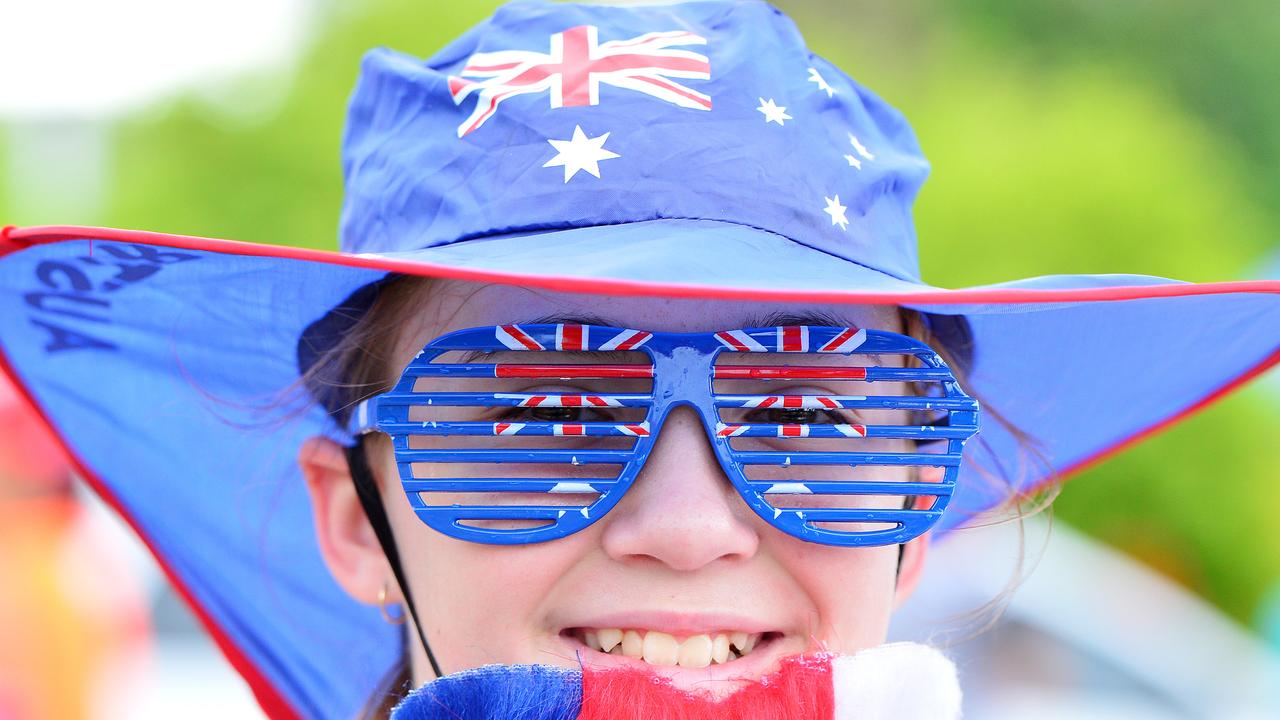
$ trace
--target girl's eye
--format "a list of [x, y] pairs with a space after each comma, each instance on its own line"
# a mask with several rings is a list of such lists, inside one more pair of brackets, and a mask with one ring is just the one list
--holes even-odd
[[537, 421], [543, 422], [566, 423], [576, 422], [580, 421], [582, 413], [581, 408], [565, 407], [538, 407], [529, 409], [528, 413], [531, 418]]
[[602, 416], [602, 412], [590, 408], [574, 407], [534, 407], [530, 408], [514, 408], [503, 419], [525, 419], [537, 422], [560, 423], [574, 423], [600, 421], [607, 422], [608, 418]]
[[847, 421], [840, 418], [825, 410], [797, 408], [777, 408], [763, 411], [761, 420], [748, 419], [749, 421], [773, 424], [806, 424], [829, 423], [836, 424]]

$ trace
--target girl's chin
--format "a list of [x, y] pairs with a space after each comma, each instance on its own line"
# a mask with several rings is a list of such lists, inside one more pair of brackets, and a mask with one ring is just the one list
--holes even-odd
[[699, 668], [655, 665], [638, 658], [612, 653], [604, 653], [588, 646], [572, 634], [557, 635], [556, 640], [565, 650], [555, 655], [568, 658], [571, 666], [598, 671], [618, 670], [636, 672], [669, 679], [675, 688], [716, 698], [730, 694], [744, 685], [778, 670], [783, 658], [805, 652], [808, 648], [800, 638], [773, 633], [768, 634], [745, 656], [722, 663]]

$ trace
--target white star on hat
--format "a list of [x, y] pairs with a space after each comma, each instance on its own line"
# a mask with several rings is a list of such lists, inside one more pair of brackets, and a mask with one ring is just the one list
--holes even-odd
[[858, 158], [851, 154], [845, 154], [844, 157], [846, 159], [850, 166], [860, 170], [861, 168], [861, 162]]
[[849, 133], [849, 137], [851, 144], [854, 148], [856, 153], [866, 160], [874, 160], [875, 156], [868, 151], [854, 134]]
[[784, 120], [793, 119], [790, 115], [786, 113], [786, 106], [777, 106], [772, 98], [766, 101], [764, 98], [759, 98], [761, 105], [757, 108], [765, 117], [766, 123], [771, 122], [775, 122], [781, 126], [784, 125]]
[[810, 67], [808, 80], [817, 84], [818, 88], [826, 93], [830, 99], [836, 92], [832, 86], [820, 75], [816, 68]]
[[839, 225], [842, 230], [846, 230], [849, 222], [846, 216], [847, 207], [840, 204], [839, 195], [832, 197], [823, 197], [827, 205], [824, 211], [831, 216], [832, 225]]
[[603, 146], [609, 136], [608, 132], [594, 138], [588, 138], [580, 126], [576, 126], [571, 140], [560, 140], [548, 139], [549, 143], [557, 150], [558, 154], [546, 162], [542, 167], [564, 166], [564, 182], [566, 183], [580, 171], [585, 171], [600, 179], [599, 161], [618, 158], [619, 154], [606, 150]]

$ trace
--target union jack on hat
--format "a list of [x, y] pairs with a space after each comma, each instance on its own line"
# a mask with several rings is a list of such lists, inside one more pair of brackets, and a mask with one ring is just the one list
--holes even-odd
[[[1016, 477], [1026, 491], [1080, 469], [1185, 417], [1280, 361], [1280, 282], [1192, 283], [1132, 275], [1048, 276], [953, 290], [934, 287], [920, 278], [911, 204], [929, 168], [903, 115], [806, 47], [792, 22], [765, 2], [719, 0], [623, 7], [514, 1], [426, 61], [382, 48], [364, 57], [342, 144], [346, 192], [340, 223], [341, 253], [155, 233], [61, 226], [5, 229], [0, 238], [0, 346], [4, 370], [56, 431], [88, 483], [132, 524], [272, 717], [350, 718], [397, 656], [397, 633], [333, 582], [314, 544], [308, 500], [293, 459], [304, 438], [343, 430], [318, 403], [287, 424], [264, 427], [254, 407], [297, 381], [317, 348], [299, 339], [339, 304], [369, 300], [389, 272], [578, 292], [762, 301], [901, 304], [958, 328], [971, 352], [968, 389], [1038, 441], [1048, 466]], [[964, 473], [940, 527], [956, 527], [1005, 496], [972, 471]], [[1016, 438], [991, 422], [965, 465], [990, 468], [1017, 454]]]

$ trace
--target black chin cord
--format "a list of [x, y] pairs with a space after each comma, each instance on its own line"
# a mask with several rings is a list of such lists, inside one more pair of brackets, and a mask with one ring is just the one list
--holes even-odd
[[424, 627], [416, 612], [416, 607], [403, 572], [397, 548], [377, 486], [374, 476], [369, 466], [364, 447], [364, 440], [363, 436], [356, 438], [356, 443], [345, 450], [352, 478], [359, 500], [394, 574], [430, 665], [437, 678], [444, 677], [425, 636]]

